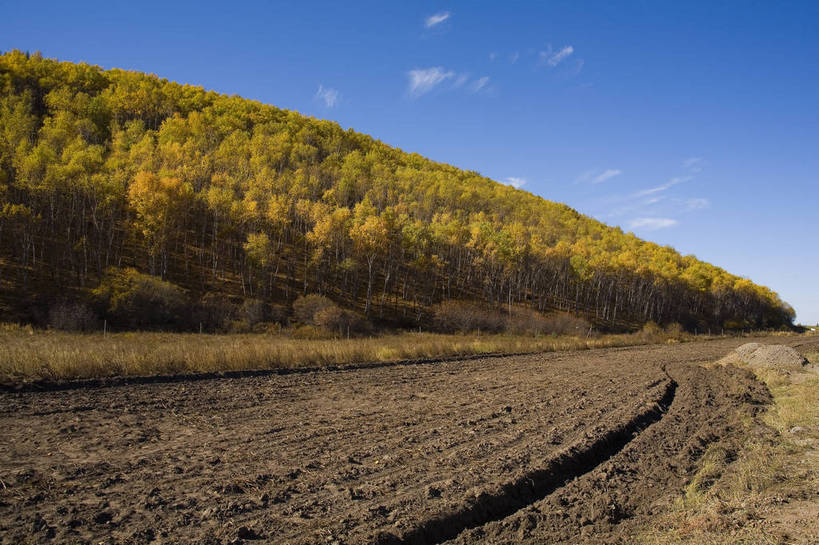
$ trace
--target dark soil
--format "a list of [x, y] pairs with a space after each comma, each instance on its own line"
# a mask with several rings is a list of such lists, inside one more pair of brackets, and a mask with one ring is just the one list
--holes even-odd
[[692, 364], [716, 360], [747, 340], [733, 340], [573, 352], [288, 375], [81, 388], [69, 391], [0, 393], [0, 541], [4, 543], [233, 543], [348, 544], [524, 543], [627, 542], [634, 528], [679, 492], [708, 443], [735, 433], [737, 413], [758, 411], [768, 399], [767, 391], [746, 373], [732, 368], [704, 369]]

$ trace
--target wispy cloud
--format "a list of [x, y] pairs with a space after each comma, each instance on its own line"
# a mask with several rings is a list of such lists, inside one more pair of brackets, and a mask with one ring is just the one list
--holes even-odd
[[666, 183], [658, 186], [639, 191], [633, 194], [632, 197], [637, 198], [655, 194], [666, 190], [676, 185], [681, 183], [686, 182], [692, 179], [689, 175], [684, 177], [677, 177], [673, 178]]
[[409, 79], [409, 93], [414, 99], [429, 92], [442, 83], [447, 80], [455, 77], [455, 72], [445, 70], [441, 67], [430, 67], [432, 68], [410, 70], [407, 74]]
[[585, 171], [576, 177], [575, 182], [576, 183], [580, 183], [585, 182], [589, 180], [594, 176], [597, 171], [592, 169], [593, 170], [589, 170]]
[[520, 188], [527, 183], [527, 179], [520, 177], [508, 177], [505, 179], [509, 186], [510, 185], [516, 188]]
[[[628, 194], [615, 195], [609, 198], [608, 202], [617, 206], [602, 216], [612, 218], [619, 217], [632, 218], [621, 224], [632, 230], [654, 231], [679, 225], [679, 218], [711, 206], [711, 202], [706, 198], [700, 197], [696, 198], [676, 196], [668, 189], [695, 179], [696, 175], [691, 168], [700, 164], [702, 159], [693, 157], [683, 162], [683, 166], [689, 169], [689, 174], [671, 178], [664, 183]], [[614, 171], [610, 169], [603, 172], [591, 170], [582, 174], [581, 178], [594, 183], [602, 178], [611, 179], [604, 175]]]
[[686, 200], [685, 203], [687, 210], [699, 210], [704, 209], [709, 207], [711, 203], [708, 199], [704, 198], [692, 198]]
[[[485, 76], [472, 80], [469, 73], [459, 73], [439, 67], [424, 68], [407, 71], [408, 83], [408, 93], [411, 98], [417, 98], [439, 87], [450, 90], [460, 89], [473, 94], [493, 93], [493, 88], [490, 84], [490, 76]], [[442, 85], [447, 82], [446, 86]]]
[[698, 173], [702, 171], [704, 160], [702, 157], [690, 157], [683, 162], [684, 167], [690, 170], [691, 172]]
[[325, 107], [330, 108], [334, 107], [338, 103], [340, 96], [339, 92], [336, 89], [327, 87], [327, 88], [320, 84], [314, 98], [319, 101], [324, 103]]
[[620, 169], [608, 169], [604, 170], [596, 169], [591, 169], [583, 172], [575, 178], [575, 183], [582, 183], [589, 182], [593, 184], [598, 184], [620, 175], [623, 173]]
[[636, 201], [633, 200], [612, 210], [603, 216], [612, 218], [634, 213], [648, 213], [647, 209], [665, 200], [665, 196], [656, 196]]
[[618, 169], [608, 169], [601, 173], [592, 180], [592, 183], [596, 184], [601, 183], [613, 178], [622, 174], [622, 171]]
[[551, 46], [545, 51], [538, 52], [540, 59], [551, 67], [555, 67], [574, 53], [574, 48], [570, 44], [557, 51], [552, 50]]
[[574, 64], [573, 75], [578, 75], [583, 69], [585, 62], [583, 59], [577, 59]]
[[496, 51], [489, 52], [488, 58], [491, 63], [500, 59], [508, 59], [509, 63], [514, 64], [518, 61], [520, 57], [520, 53], [518, 51], [508, 54], [500, 53]]
[[636, 218], [630, 221], [628, 225], [630, 229], [640, 229], [648, 231], [652, 231], [672, 227], [678, 224], [677, 220], [671, 218], [651, 217], [642, 217], [640, 218]]
[[425, 28], [431, 28], [442, 23], [451, 17], [451, 13], [447, 11], [428, 16], [425, 20], [424, 24]]
[[472, 93], [476, 93], [480, 91], [486, 87], [490, 79], [487, 75], [476, 80], [471, 83], [469, 88]]

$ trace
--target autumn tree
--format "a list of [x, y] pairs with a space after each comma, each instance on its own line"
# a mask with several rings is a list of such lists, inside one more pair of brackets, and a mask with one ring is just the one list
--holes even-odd
[[[260, 298], [286, 309], [299, 294], [319, 293], [373, 317], [413, 326], [428, 320], [433, 305], [447, 300], [465, 300], [487, 305], [569, 311], [610, 329], [635, 329], [645, 322], [680, 323], [690, 329], [709, 327], [777, 328], [791, 325], [794, 311], [769, 289], [670, 248], [649, 243], [583, 215], [569, 207], [493, 181], [482, 176], [393, 148], [368, 136], [293, 112], [144, 74], [62, 62], [14, 51], [0, 55], [0, 264], [3, 268], [0, 299], [16, 301], [15, 312], [29, 320], [49, 313], [32, 309], [45, 291], [78, 293], [98, 285], [111, 267], [158, 275], [197, 297]], [[366, 292], [358, 289], [366, 277]]]
[[157, 258], [159, 258], [159, 275], [164, 278], [167, 274], [168, 262], [168, 245], [176, 227], [183, 221], [186, 208], [193, 196], [193, 191], [190, 185], [172, 177], [161, 177], [149, 172], [141, 171], [136, 176], [128, 191], [128, 202], [136, 214], [135, 227], [148, 244], [150, 258], [150, 274], [157, 274]]

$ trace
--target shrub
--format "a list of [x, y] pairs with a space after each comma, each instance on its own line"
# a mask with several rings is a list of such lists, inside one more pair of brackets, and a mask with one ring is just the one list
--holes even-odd
[[260, 322], [256, 324], [251, 329], [253, 333], [263, 333], [273, 335], [279, 335], [282, 331], [282, 327], [281, 323], [277, 322]]
[[543, 333], [548, 334], [578, 336], [583, 336], [598, 335], [592, 329], [591, 324], [583, 318], [567, 313], [555, 313], [544, 318], [543, 328]]
[[293, 304], [293, 316], [296, 321], [302, 324], [312, 325], [316, 325], [314, 319], [315, 315], [320, 311], [327, 308], [336, 307], [335, 303], [326, 297], [316, 294], [310, 294], [298, 298]]
[[639, 332], [637, 332], [637, 336], [643, 341], [654, 341], [659, 339], [663, 335], [663, 331], [661, 327], [653, 321], [647, 321], [643, 326]]
[[[298, 329], [293, 333], [301, 338], [311, 338], [316, 335], [326, 338], [329, 333], [335, 336], [350, 336], [365, 333], [371, 330], [370, 324], [366, 319], [355, 313], [341, 308], [328, 298], [317, 294], [312, 294], [298, 298], [293, 304], [293, 317], [297, 322], [306, 326], [316, 326], [311, 330], [307, 330], [302, 327]], [[320, 329], [324, 333], [317, 333]]]
[[190, 324], [190, 307], [182, 289], [171, 283], [152, 276], [141, 273], [131, 268], [125, 269], [109, 269], [99, 286], [91, 292], [102, 308], [104, 313], [113, 324], [131, 329], [178, 329]]
[[532, 309], [524, 307], [513, 307], [512, 311], [507, 320], [506, 331], [510, 333], [521, 335], [531, 335], [536, 336], [545, 333], [547, 322], [545, 317], [540, 313]]
[[729, 320], [724, 323], [724, 329], [731, 331], [736, 331], [748, 329], [752, 328], [751, 324], [746, 320]]
[[283, 306], [275, 304], [271, 304], [268, 308], [268, 321], [276, 323], [280, 325], [286, 323], [288, 315], [288, 310]]
[[49, 310], [48, 321], [49, 327], [60, 330], [69, 331], [79, 331], [86, 332], [100, 329], [100, 322], [93, 310], [83, 303], [78, 303], [60, 302], [55, 305]]
[[202, 329], [209, 332], [218, 332], [227, 331], [230, 327], [231, 322], [235, 320], [237, 312], [236, 305], [231, 302], [229, 298], [221, 294], [207, 293], [200, 298], [197, 306], [194, 318], [194, 327], [197, 328], [201, 325]]
[[451, 300], [442, 302], [432, 307], [434, 329], [439, 331], [448, 332], [471, 332], [476, 331], [496, 333], [504, 331], [507, 325], [507, 317], [500, 311], [483, 307], [475, 303], [464, 301]]
[[492, 333], [505, 332], [520, 335], [564, 335], [589, 336], [592, 325], [585, 319], [566, 313], [557, 313], [550, 315], [545, 315], [531, 308], [520, 306], [514, 306], [509, 310], [505, 308], [490, 308], [466, 301], [445, 301], [432, 307], [434, 328], [444, 332], [471, 332], [476, 331]]
[[258, 299], [247, 299], [242, 304], [238, 312], [240, 319], [247, 322], [250, 328], [254, 326], [258, 323], [266, 321], [270, 315], [269, 306], [264, 302]]
[[229, 333], [236, 334], [248, 333], [252, 331], [251, 326], [247, 320], [231, 320], [227, 325], [227, 330]]
[[531, 308], [517, 306], [512, 308], [512, 312], [508, 319], [507, 332], [522, 335], [562, 335], [585, 336], [589, 335], [591, 330], [591, 324], [585, 319], [562, 312], [549, 315], [544, 315]]
[[365, 333], [370, 331], [370, 323], [358, 314], [342, 309], [336, 306], [323, 308], [315, 313], [314, 318], [314, 323], [318, 326], [335, 333], [342, 337], [355, 335]]

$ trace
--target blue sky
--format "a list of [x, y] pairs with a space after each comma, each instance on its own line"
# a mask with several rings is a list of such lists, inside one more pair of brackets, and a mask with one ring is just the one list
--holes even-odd
[[594, 2], [233, 2], [0, 2], [0, 49], [40, 50], [49, 57], [142, 71], [333, 120], [401, 148], [481, 173], [572, 207], [652, 241], [667, 244], [775, 289], [796, 308], [798, 322], [819, 323], [819, 31], [819, 2], [693, 1]]

